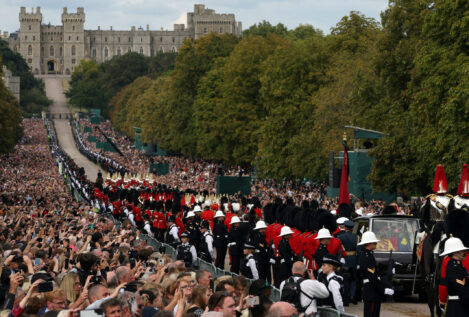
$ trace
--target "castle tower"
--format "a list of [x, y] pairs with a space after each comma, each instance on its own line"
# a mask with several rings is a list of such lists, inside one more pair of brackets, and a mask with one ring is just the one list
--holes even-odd
[[40, 63], [41, 59], [41, 31], [42, 15], [40, 11], [40, 7], [37, 7], [35, 12], [27, 13], [25, 7], [21, 7], [19, 15], [20, 27], [19, 52], [25, 59], [32, 72], [36, 74], [39, 74], [41, 67]]
[[71, 74], [85, 56], [85, 33], [84, 29], [85, 17], [84, 9], [81, 7], [77, 8], [77, 13], [68, 13], [67, 8], [65, 7], [62, 14], [63, 34], [63, 64], [63, 74]]

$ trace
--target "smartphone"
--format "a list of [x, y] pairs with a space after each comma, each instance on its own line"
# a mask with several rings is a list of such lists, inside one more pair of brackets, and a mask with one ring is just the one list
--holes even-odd
[[43, 282], [38, 284], [38, 291], [42, 293], [43, 292], [51, 292], [53, 289], [53, 282]]
[[37, 238], [36, 242], [37, 241], [38, 242], [42, 242], [43, 240], [43, 238]]
[[39, 258], [35, 258], [35, 265], [38, 266], [40, 265], [40, 259]]
[[260, 302], [259, 297], [260, 296], [254, 296], [256, 297], [246, 298], [246, 302], [247, 306], [252, 307], [258, 305], [259, 305]]
[[104, 313], [103, 309], [90, 309], [88, 310], [80, 310], [80, 317], [100, 317], [105, 316]]

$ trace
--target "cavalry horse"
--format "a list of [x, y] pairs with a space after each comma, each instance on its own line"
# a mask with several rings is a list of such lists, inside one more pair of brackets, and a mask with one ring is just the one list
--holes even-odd
[[441, 317], [442, 312], [438, 304], [438, 286], [440, 282], [439, 274], [441, 266], [441, 260], [439, 256], [443, 249], [444, 243], [448, 237], [445, 231], [445, 222], [446, 212], [452, 197], [448, 195], [440, 195], [430, 194], [426, 199], [421, 208], [421, 218], [423, 222], [425, 231], [418, 248], [417, 255], [419, 262], [419, 269], [424, 279], [425, 291], [427, 298], [427, 303], [430, 309], [431, 317], [435, 317], [435, 308], [438, 317]]

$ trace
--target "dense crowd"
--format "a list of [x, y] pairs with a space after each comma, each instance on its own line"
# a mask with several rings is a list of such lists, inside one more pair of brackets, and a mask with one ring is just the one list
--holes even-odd
[[[165, 316], [170, 317], [201, 316], [292, 316], [300, 313], [315, 314], [319, 305], [331, 306], [342, 311], [349, 303], [355, 301], [353, 285], [344, 286], [343, 275], [334, 274], [342, 267], [354, 267], [342, 246], [348, 247], [347, 240], [356, 249], [357, 241], [351, 232], [350, 219], [364, 213], [378, 212], [386, 207], [380, 202], [363, 203], [357, 200], [355, 208], [344, 208], [325, 196], [325, 186], [309, 183], [258, 181], [253, 183], [253, 196], [234, 195], [227, 197], [214, 196], [212, 180], [219, 171], [217, 165], [178, 157], [164, 157], [171, 163], [171, 174], [147, 181], [135, 179], [127, 180], [108, 179], [93, 183], [88, 180], [84, 171], [58, 146], [52, 121], [24, 120], [24, 138], [13, 153], [0, 157], [1, 167], [0, 244], [2, 259], [0, 294], [1, 316], [77, 316], [78, 311], [90, 310], [106, 316]], [[314, 233], [314, 243], [302, 252], [295, 249], [293, 235], [299, 232]], [[214, 278], [209, 271], [199, 270], [196, 259], [200, 259], [224, 269], [230, 269], [234, 274]], [[149, 246], [142, 233], [177, 248], [177, 257], [173, 259], [162, 250]], [[281, 288], [283, 301], [272, 303], [270, 294], [273, 284]], [[295, 295], [292, 290], [298, 283], [303, 293]], [[110, 217], [120, 220], [121, 224], [114, 224]]]

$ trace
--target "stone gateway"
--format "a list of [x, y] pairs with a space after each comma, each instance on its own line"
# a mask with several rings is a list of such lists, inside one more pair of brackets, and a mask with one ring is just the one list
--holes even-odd
[[71, 74], [82, 59], [91, 59], [97, 62], [104, 62], [115, 56], [123, 55], [129, 52], [135, 52], [148, 56], [153, 56], [160, 52], [177, 52], [182, 45], [185, 39], [191, 38], [196, 39], [209, 33], [241, 35], [242, 27], [241, 22], [236, 22], [234, 14], [218, 14], [200, 4], [195, 4], [193, 12], [187, 13], [187, 27], [183, 24], [174, 24], [174, 30], [150, 30], [147, 24], [146, 29], [131, 27], [130, 31], [113, 30], [112, 26], [109, 30], [103, 30], [99, 27], [95, 30], [85, 30], [85, 13], [83, 8], [79, 7], [75, 13], [69, 13], [65, 7], [61, 16], [62, 24], [57, 26], [42, 24], [42, 14], [39, 7], [27, 14], [25, 7], [21, 7], [19, 15], [20, 25], [20, 32], [10, 34], [4, 33], [3, 37], [7, 39], [12, 50], [21, 54], [25, 59], [34, 74]]

